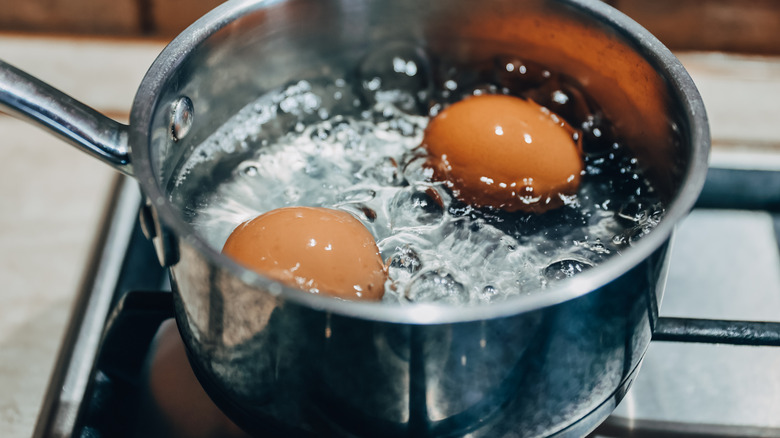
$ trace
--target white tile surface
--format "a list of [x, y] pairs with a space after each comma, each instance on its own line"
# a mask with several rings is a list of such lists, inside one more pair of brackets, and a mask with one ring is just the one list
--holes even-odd
[[[31, 125], [0, 114], [0, 437], [29, 437], [32, 433], [74, 299], [106, 202], [114, 171]], [[102, 111], [121, 115], [128, 112], [136, 89], [144, 73], [162, 47], [160, 43], [27, 38], [0, 35], [0, 58], [45, 80]]]
[[[661, 342], [652, 342], [644, 360], [641, 371], [623, 403], [618, 406], [616, 415], [625, 419], [710, 425], [716, 427], [752, 426], [761, 430], [780, 430], [780, 417], [777, 410], [780, 405], [780, 348]], [[714, 210], [699, 210], [693, 212], [679, 227], [673, 247], [669, 277], [660, 312], [664, 316], [756, 321], [780, 321], [780, 256], [774, 234], [773, 218], [767, 212]]]
[[728, 55], [716, 53], [685, 53], [678, 56], [691, 74], [703, 98], [710, 121], [713, 143], [717, 146], [741, 145], [747, 142], [773, 149], [777, 153], [780, 149], [780, 130], [775, 129], [780, 111], [780, 101], [776, 98], [780, 93], [780, 58], [773, 57]]
[[122, 115], [129, 113], [136, 90], [147, 70], [164, 46], [162, 42], [139, 40], [103, 40], [84, 38], [64, 38], [28, 37], [0, 34], [0, 59], [5, 61], [60, 89], [88, 105], [108, 113]]

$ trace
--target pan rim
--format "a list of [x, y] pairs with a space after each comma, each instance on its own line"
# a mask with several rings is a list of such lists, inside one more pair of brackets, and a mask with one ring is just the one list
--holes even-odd
[[632, 247], [589, 270], [536, 294], [512, 297], [498, 303], [470, 306], [457, 306], [438, 304], [393, 305], [379, 302], [361, 302], [347, 301], [311, 294], [282, 285], [245, 268], [224, 256], [208, 244], [181, 218], [176, 209], [166, 198], [164, 190], [153, 173], [147, 145], [151, 135], [152, 117], [168, 75], [178, 67], [197, 46], [215, 32], [246, 13], [271, 6], [284, 0], [232, 0], [221, 5], [197, 21], [178, 36], [161, 52], [142, 81], [131, 111], [130, 144], [145, 146], [133, 149], [134, 166], [137, 178], [156, 211], [162, 227], [171, 231], [175, 237], [204, 256], [209, 263], [240, 279], [257, 290], [269, 291], [280, 299], [310, 308], [356, 318], [387, 322], [417, 324], [437, 324], [465, 322], [504, 317], [544, 309], [591, 293], [610, 283], [644, 261], [671, 238], [675, 226], [692, 208], [704, 184], [709, 152], [710, 136], [706, 112], [700, 95], [692, 79], [676, 57], [655, 37], [631, 19], [603, 2], [586, 0], [555, 0], [575, 8], [597, 21], [615, 30], [668, 81], [673, 100], [679, 103], [690, 129], [687, 137], [692, 151], [679, 191], [656, 228]]

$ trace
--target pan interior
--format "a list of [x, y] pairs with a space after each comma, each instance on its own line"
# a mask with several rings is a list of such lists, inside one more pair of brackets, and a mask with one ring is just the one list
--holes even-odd
[[[646, 60], [645, 49], [605, 22], [613, 17], [594, 19], [591, 12], [568, 4], [535, 1], [517, 2], [495, 2], [488, 8], [469, 3], [430, 2], [423, 6], [410, 2], [309, 2], [300, 0], [257, 5], [250, 8], [224, 8], [222, 15], [235, 15], [214, 26], [215, 31], [196, 44], [166, 77], [154, 112], [149, 153], [157, 187], [171, 203], [177, 234], [188, 235], [217, 188], [244, 172], [253, 172], [245, 163], [254, 161], [264, 142], [296, 131], [299, 119], [268, 121], [255, 108], [264, 96], [279, 110], [287, 93], [295, 93], [296, 105], [305, 105], [306, 92], [340, 84], [349, 95], [360, 101], [360, 110], [376, 110], [365, 89], [371, 87], [371, 60], [387, 55], [386, 63], [399, 74], [413, 61], [429, 95], [415, 97], [415, 111], [427, 112], [454, 77], [471, 92], [488, 84], [498, 87], [487, 92], [502, 92], [495, 68], [520, 67], [546, 71], [585, 95], [614, 130], [627, 157], [636, 161], [653, 192], [651, 203], [663, 206], [656, 210], [631, 211], [613, 207], [614, 215], [643, 217], [644, 222], [628, 225], [625, 241], [583, 240], [584, 246], [595, 258], [549, 256], [548, 266], [559, 262], [562, 273], [585, 270], [584, 277], [604, 269], [582, 269], [606, 260], [605, 254], [632, 254], [640, 244], [631, 237], [649, 232], [646, 219], [657, 213], [661, 224], [669, 220], [668, 210], [679, 201], [694, 153], [691, 138], [692, 126], [679, 92], [673, 92], [658, 59]], [[224, 262], [218, 252], [231, 227], [224, 225], [213, 232], [196, 226], [196, 239], [219, 264]], [[184, 136], [173, 136], [172, 116], [185, 96], [192, 102], [192, 123]], [[529, 94], [555, 99], [555, 89], [542, 86]], [[253, 111], [258, 118], [235, 124], [236, 115]], [[544, 289], [544, 277], [519, 291]], [[244, 209], [233, 215], [233, 226], [248, 218]], [[572, 218], [563, 213], [552, 213], [562, 223]], [[314, 109], [311, 120], [329, 119]], [[660, 236], [646, 246], [659, 245], [667, 236]], [[659, 234], [668, 234], [672, 225], [660, 227]], [[527, 215], [522, 220], [536, 222], [536, 215]], [[257, 135], [256, 125], [262, 125], [262, 135]], [[618, 274], [606, 273], [604, 279]], [[398, 58], [404, 65], [392, 63]]]

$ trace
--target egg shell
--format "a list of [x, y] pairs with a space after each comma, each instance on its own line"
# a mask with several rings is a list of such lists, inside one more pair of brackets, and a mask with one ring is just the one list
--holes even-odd
[[450, 106], [433, 118], [426, 129], [423, 144], [429, 153], [428, 166], [434, 170], [434, 179], [447, 182], [456, 197], [474, 206], [483, 207], [489, 206], [511, 212], [519, 210], [540, 213], [563, 205], [565, 197], [574, 195], [579, 187], [583, 165], [580, 137], [564, 120], [547, 109], [531, 101], [507, 95], [481, 95], [466, 98]]
[[290, 286], [314, 293], [319, 293], [352, 300], [379, 300], [383, 297], [386, 271], [373, 236], [363, 224], [349, 213], [335, 209], [308, 207], [286, 207], [267, 212], [238, 226], [227, 239], [222, 252], [252, 270]]

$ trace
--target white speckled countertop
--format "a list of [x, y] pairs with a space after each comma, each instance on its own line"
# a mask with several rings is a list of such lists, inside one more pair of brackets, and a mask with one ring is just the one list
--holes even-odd
[[[62, 338], [102, 216], [114, 175], [113, 171], [37, 128], [0, 114], [0, 282], [0, 432], [4, 438], [29, 437], [32, 433]], [[700, 88], [710, 115], [715, 150], [714, 161], [737, 156], [761, 167], [780, 168], [780, 130], [775, 129], [780, 113], [780, 60], [775, 58], [727, 56], [718, 54], [684, 54], [681, 58]], [[134, 40], [101, 40], [0, 35], [0, 58], [35, 75], [90, 105], [121, 120], [127, 116], [136, 89], [143, 75], [163, 46], [161, 42]]]

